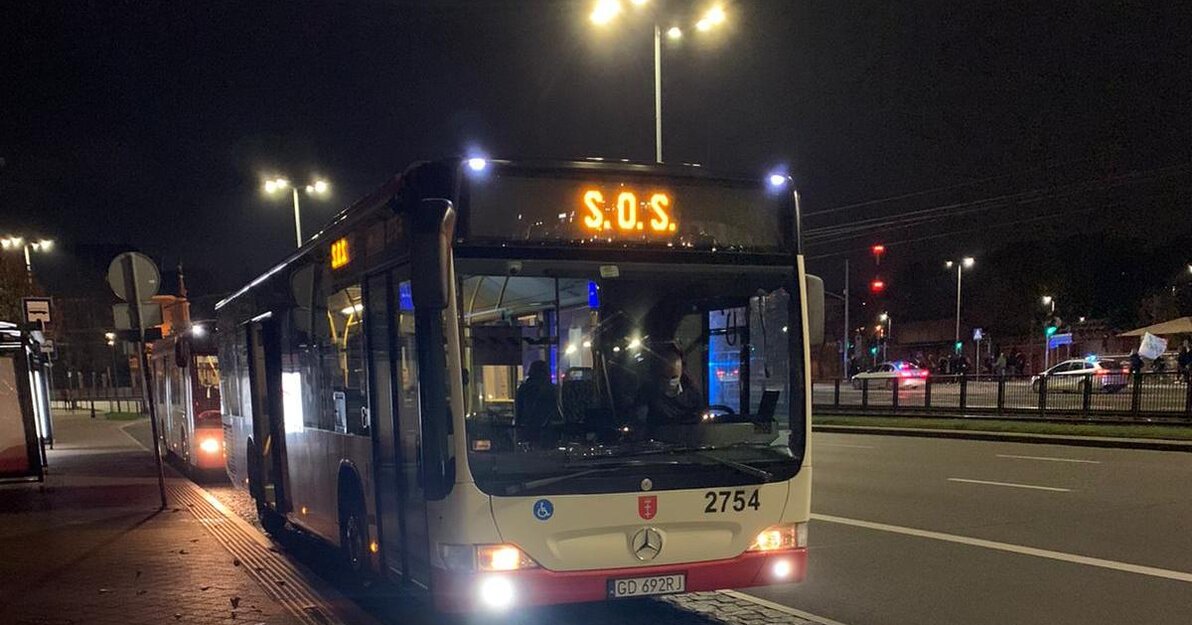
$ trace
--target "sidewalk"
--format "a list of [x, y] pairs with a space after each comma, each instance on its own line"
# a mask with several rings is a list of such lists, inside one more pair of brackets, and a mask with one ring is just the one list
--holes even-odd
[[196, 489], [167, 469], [171, 506], [161, 512], [152, 456], [119, 428], [126, 423], [88, 418], [88, 413], [55, 412], [57, 445], [50, 453], [46, 484], [0, 485], [0, 623], [16, 625], [126, 625], [171, 623], [207, 625], [230, 624], [299, 625], [308, 621], [281, 602], [260, 583], [248, 565], [228, 551], [206, 521], [211, 521], [186, 495]]

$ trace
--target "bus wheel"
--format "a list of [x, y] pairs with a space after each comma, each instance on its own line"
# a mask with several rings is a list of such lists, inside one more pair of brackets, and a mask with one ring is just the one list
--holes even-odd
[[369, 566], [369, 554], [367, 530], [363, 501], [359, 496], [353, 495], [341, 502], [340, 519], [340, 541], [344, 562], [355, 581], [360, 584], [366, 583]]
[[271, 509], [261, 501], [257, 501], [256, 504], [258, 516], [261, 525], [266, 532], [272, 536], [279, 537], [285, 531], [286, 521], [284, 516]]

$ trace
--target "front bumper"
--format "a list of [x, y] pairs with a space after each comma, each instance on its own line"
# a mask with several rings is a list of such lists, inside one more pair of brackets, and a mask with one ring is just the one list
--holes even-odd
[[[449, 571], [437, 568], [432, 570], [432, 591], [435, 607], [440, 611], [454, 613], [489, 611], [494, 610], [482, 597], [481, 587], [491, 578], [504, 578], [512, 595], [509, 607], [601, 601], [608, 598], [608, 584], [611, 579], [632, 578], [679, 573], [686, 573], [685, 592], [692, 592], [739, 588], [804, 581], [807, 557], [806, 548], [775, 552], [748, 552], [733, 559], [673, 565], [575, 571], [553, 571], [541, 568], [499, 573]], [[789, 570], [789, 574], [782, 576], [776, 575], [775, 568]]]

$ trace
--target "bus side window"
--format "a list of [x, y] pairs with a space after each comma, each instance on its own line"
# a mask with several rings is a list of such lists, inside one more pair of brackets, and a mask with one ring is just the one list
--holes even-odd
[[366, 406], [365, 383], [365, 354], [363, 336], [363, 305], [360, 285], [353, 285], [327, 296], [322, 326], [327, 330], [319, 336], [322, 392], [324, 399], [320, 426], [342, 433], [368, 435], [368, 421], [365, 415]]

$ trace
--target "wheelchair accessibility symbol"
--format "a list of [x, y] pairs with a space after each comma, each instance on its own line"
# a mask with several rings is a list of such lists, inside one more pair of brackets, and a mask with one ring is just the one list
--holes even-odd
[[536, 519], [540, 521], [545, 521], [550, 519], [553, 515], [553, 505], [548, 499], [540, 499], [535, 502], [533, 508], [533, 513]]

